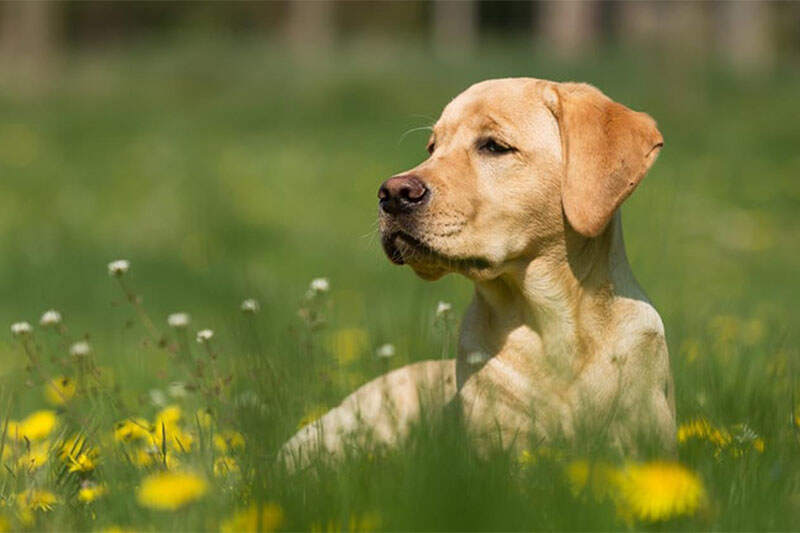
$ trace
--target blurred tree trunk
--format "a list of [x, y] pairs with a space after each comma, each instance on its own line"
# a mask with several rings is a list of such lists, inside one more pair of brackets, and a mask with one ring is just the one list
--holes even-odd
[[0, 25], [0, 57], [2, 58], [4, 77], [28, 80], [40, 80], [48, 77], [56, 52], [58, 6], [55, 2], [43, 1], [5, 1], [0, 6], [2, 21]]
[[434, 4], [433, 23], [433, 39], [436, 52], [440, 55], [447, 56], [459, 55], [464, 57], [476, 46], [478, 35], [478, 6], [475, 0], [436, 0]]
[[743, 70], [751, 70], [755, 68], [768, 66], [771, 62], [774, 50], [771, 34], [771, 6], [769, 2], [743, 1], [738, 0], [725, 2], [716, 6], [718, 15], [717, 36], [717, 43], [721, 53], [732, 65]]
[[656, 41], [659, 34], [659, 6], [656, 2], [652, 2], [631, 0], [623, 2], [619, 4], [619, 36], [621, 41], [630, 43], [639, 44]]
[[551, 0], [542, 5], [541, 22], [540, 30], [546, 42], [551, 46], [556, 53], [563, 57], [575, 57], [587, 52], [595, 43], [598, 35], [599, 13], [599, 3], [595, 1], [565, 1]]
[[290, 0], [288, 4], [288, 11], [285, 30], [287, 41], [292, 52], [297, 55], [313, 55], [326, 52], [333, 46], [335, 29], [335, 2], [331, 0]]
[[712, 5], [703, 2], [687, 1], [678, 1], [661, 4], [662, 11], [660, 15], [662, 25], [665, 33], [663, 37], [667, 48], [672, 49], [682, 54], [686, 57], [704, 57], [710, 49], [708, 8]]

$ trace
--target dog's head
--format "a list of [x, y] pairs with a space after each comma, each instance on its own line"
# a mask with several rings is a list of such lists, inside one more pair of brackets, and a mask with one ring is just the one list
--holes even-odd
[[630, 110], [588, 85], [522, 78], [484, 81], [469, 88], [450, 102], [435, 125], [428, 143], [429, 158], [413, 169], [388, 179], [379, 189], [381, 234], [384, 248], [392, 262], [409, 265], [424, 279], [435, 279], [448, 272], [459, 272], [475, 279], [489, 279], [502, 273], [509, 265], [532, 259], [551, 243], [564, 239], [567, 231], [574, 231], [585, 239], [601, 235], [615, 211], [639, 183], [655, 159], [663, 142], [654, 122], [648, 115]]

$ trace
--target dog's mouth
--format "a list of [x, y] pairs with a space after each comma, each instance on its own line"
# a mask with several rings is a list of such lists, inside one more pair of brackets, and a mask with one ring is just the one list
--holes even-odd
[[430, 247], [415, 237], [403, 231], [396, 231], [385, 236], [382, 240], [383, 247], [386, 254], [392, 263], [399, 265], [405, 264], [406, 260], [403, 253], [405, 250], [407, 256], [412, 255], [432, 259], [436, 258], [441, 255]]
[[407, 263], [420, 263], [437, 264], [449, 270], [457, 270], [465, 268], [488, 268], [491, 264], [484, 259], [473, 257], [455, 257], [438, 251], [418, 238], [402, 230], [398, 230], [385, 235], [382, 240], [383, 249], [392, 263], [399, 265], [403, 265]]
[[398, 247], [396, 241], [400, 238], [401, 232], [395, 232], [391, 234], [383, 236], [382, 241], [382, 245], [385, 253], [391, 262], [397, 265], [403, 265], [405, 262], [402, 253]]

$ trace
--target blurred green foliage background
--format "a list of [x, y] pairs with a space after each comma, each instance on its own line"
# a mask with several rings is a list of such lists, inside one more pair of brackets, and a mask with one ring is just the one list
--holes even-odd
[[49, 91], [24, 94], [7, 91], [0, 96], [0, 163], [3, 175], [0, 214], [0, 320], [35, 319], [45, 308], [56, 307], [81, 328], [101, 329], [120, 318], [111, 309], [117, 290], [105, 277], [105, 262], [120, 257], [128, 258], [147, 306], [160, 316], [175, 310], [190, 311], [199, 323], [218, 324], [236, 310], [239, 300], [255, 295], [275, 316], [268, 326], [279, 330], [292, 315], [309, 279], [325, 275], [344, 296], [343, 320], [359, 321], [368, 316], [378, 330], [374, 342], [399, 340], [412, 359], [432, 351], [418, 339], [437, 299], [452, 300], [461, 308], [471, 292], [468, 282], [450, 277], [431, 286], [385, 261], [376, 236], [376, 189], [382, 180], [423, 160], [426, 131], [408, 131], [432, 123], [448, 100], [475, 81], [493, 77], [526, 76], [591, 82], [615, 99], [656, 117], [667, 144], [657, 164], [624, 208], [625, 235], [634, 271], [666, 319], [667, 330], [703, 328], [708, 317], [721, 313], [766, 314], [794, 340], [797, 259], [800, 155], [796, 151], [799, 74], [792, 68], [746, 77], [708, 65], [610, 50], [587, 62], [563, 62], [523, 46], [490, 47], [470, 61], [450, 63], [432, 59], [424, 49], [375, 45], [316, 60], [295, 62], [265, 43], [180, 41], [110, 51], [75, 54]]

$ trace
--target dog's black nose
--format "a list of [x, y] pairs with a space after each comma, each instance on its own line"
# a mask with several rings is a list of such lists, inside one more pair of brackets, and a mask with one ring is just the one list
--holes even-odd
[[393, 177], [384, 182], [379, 189], [378, 194], [380, 207], [382, 211], [391, 214], [397, 214], [403, 212], [408, 212], [424, 204], [427, 200], [429, 196], [429, 191], [425, 184], [419, 179], [412, 175], [402, 175]]

